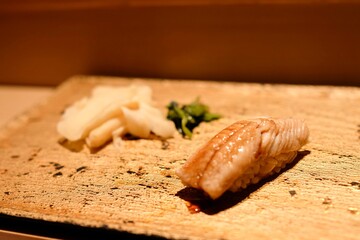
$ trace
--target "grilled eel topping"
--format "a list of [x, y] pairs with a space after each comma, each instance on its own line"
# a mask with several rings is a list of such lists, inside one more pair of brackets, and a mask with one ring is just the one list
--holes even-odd
[[295, 158], [299, 149], [308, 142], [309, 130], [305, 123], [301, 120], [289, 118], [282, 119], [264, 118], [257, 118], [259, 119], [239, 121], [227, 127], [212, 138], [209, 142], [204, 145], [193, 155], [187, 161], [176, 173], [180, 178], [184, 185], [203, 190], [206, 193], [213, 199], [220, 197], [225, 191], [229, 190], [235, 192], [245, 188], [250, 184], [254, 184], [266, 177], [278, 172]]

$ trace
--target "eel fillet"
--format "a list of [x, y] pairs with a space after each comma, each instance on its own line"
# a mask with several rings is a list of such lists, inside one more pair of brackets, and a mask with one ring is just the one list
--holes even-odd
[[197, 150], [176, 173], [182, 181], [184, 185], [203, 190], [206, 193], [213, 199], [219, 198], [222, 194], [228, 190], [235, 192], [245, 188], [250, 184], [255, 184], [264, 178], [278, 172], [295, 159], [298, 150], [307, 143], [309, 136], [309, 130], [304, 121], [298, 119], [288, 118], [281, 119], [269, 118], [257, 118], [259, 119], [238, 121], [224, 129], [216, 135], [207, 143]]

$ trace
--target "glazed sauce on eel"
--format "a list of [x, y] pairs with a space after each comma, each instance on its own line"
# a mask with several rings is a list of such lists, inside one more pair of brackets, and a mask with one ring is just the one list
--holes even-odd
[[188, 209], [188, 210], [191, 214], [195, 214], [201, 212], [201, 210], [200, 206], [199, 206], [196, 204], [192, 203], [188, 201], [185, 201], [186, 206]]

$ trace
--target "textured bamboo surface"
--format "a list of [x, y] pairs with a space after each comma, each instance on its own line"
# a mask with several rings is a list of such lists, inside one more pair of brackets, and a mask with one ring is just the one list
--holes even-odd
[[[137, 234], [158, 236], [177, 239], [285, 239], [357, 239], [360, 233], [360, 88], [347, 87], [275, 85], [219, 82], [116, 78], [89, 76], [75, 76], [61, 85], [48, 100], [21, 115], [0, 131], [0, 214], [99, 228], [105, 228]], [[304, 119], [310, 128], [310, 141], [301, 151], [295, 162], [279, 174], [267, 179], [239, 193], [227, 193], [216, 201], [205, 200], [198, 192], [185, 188], [174, 173], [197, 148], [219, 131], [237, 120], [251, 118], [256, 116], [295, 117]], [[214, 122], [201, 124], [196, 130], [192, 140], [183, 139], [180, 135], [166, 141], [142, 139], [126, 139], [121, 149], [116, 149], [111, 143], [100, 149], [91, 152], [82, 142], [67, 142], [56, 131], [56, 125], [65, 107], [88, 94], [95, 85], [105, 84], [126, 86], [134, 82], [140, 82], [152, 87], [156, 103], [166, 112], [165, 105], [172, 100], [187, 104], [197, 97], [204, 103], [210, 106], [211, 111], [221, 113], [223, 118]], [[193, 206], [198, 206], [201, 210], [196, 214], [190, 213]]]

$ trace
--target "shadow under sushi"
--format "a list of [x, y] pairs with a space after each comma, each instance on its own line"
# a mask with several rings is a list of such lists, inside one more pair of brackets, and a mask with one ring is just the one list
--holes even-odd
[[[224, 193], [221, 197], [215, 200], [211, 199], [207, 196], [200, 190], [189, 187], [186, 187], [177, 192], [176, 196], [188, 202], [189, 203], [188, 207], [190, 212], [194, 213], [198, 212], [202, 212], [209, 215], [213, 215], [230, 208], [238, 204], [250, 196], [254, 192], [261, 188], [266, 183], [274, 180], [284, 172], [292, 168], [303, 158], [311, 152], [307, 150], [299, 151], [296, 158], [294, 160], [278, 173], [272, 175], [262, 180], [257, 184], [249, 185], [247, 188], [235, 193], [228, 191]], [[191, 209], [196, 209], [196, 211], [192, 211]]]

